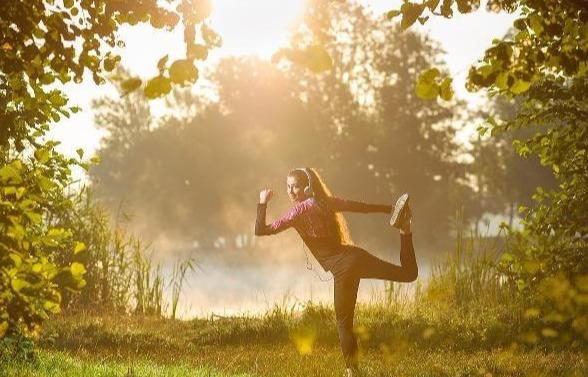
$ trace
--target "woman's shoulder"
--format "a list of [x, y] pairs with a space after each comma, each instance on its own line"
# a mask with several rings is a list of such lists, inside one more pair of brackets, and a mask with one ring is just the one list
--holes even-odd
[[292, 208], [294, 210], [298, 212], [304, 212], [311, 209], [320, 207], [320, 202], [315, 198], [313, 196], [295, 204]]
[[303, 213], [312, 208], [316, 206], [316, 200], [313, 198], [308, 198], [304, 200], [296, 203], [290, 208], [290, 212], [295, 214], [299, 214]]

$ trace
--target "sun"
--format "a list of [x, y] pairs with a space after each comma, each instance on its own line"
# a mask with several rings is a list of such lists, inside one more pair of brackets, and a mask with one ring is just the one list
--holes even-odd
[[261, 58], [268, 58], [280, 48], [287, 46], [291, 31], [301, 19], [303, 15], [306, 1], [302, 0], [212, 0], [213, 12], [209, 18], [209, 25], [223, 37], [223, 55], [255, 55]]

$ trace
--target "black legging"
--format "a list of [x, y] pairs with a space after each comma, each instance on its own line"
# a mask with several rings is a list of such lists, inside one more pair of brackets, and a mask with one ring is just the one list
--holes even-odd
[[417, 278], [418, 272], [412, 241], [412, 234], [401, 235], [400, 266], [382, 260], [356, 246], [344, 246], [343, 257], [331, 268], [334, 278], [334, 300], [337, 324], [341, 348], [347, 367], [354, 367], [357, 361], [357, 341], [353, 331], [354, 312], [360, 279], [364, 278], [379, 279], [402, 282], [411, 282]]

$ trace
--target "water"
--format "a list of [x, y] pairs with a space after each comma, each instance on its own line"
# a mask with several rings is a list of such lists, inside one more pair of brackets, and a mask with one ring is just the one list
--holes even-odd
[[[259, 263], [229, 264], [223, 262], [223, 258], [201, 258], [198, 269], [189, 275], [183, 288], [178, 308], [178, 317], [182, 318], [240, 315], [259, 315], [277, 306], [286, 310], [300, 310], [306, 302], [321, 303], [332, 306], [333, 302], [333, 284], [332, 275], [322, 270], [316, 261], [312, 261], [313, 270], [308, 269], [303, 256], [286, 261], [274, 260], [267, 261], [255, 260]], [[385, 293], [385, 282], [380, 280], [366, 279], [361, 281], [358, 293], [358, 302], [382, 301]], [[413, 289], [415, 284], [403, 284], [408, 290]]]

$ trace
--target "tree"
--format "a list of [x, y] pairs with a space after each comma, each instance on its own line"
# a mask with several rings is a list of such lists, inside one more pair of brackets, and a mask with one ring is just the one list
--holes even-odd
[[[507, 0], [493, 0], [488, 3], [489, 8], [498, 11], [520, 11], [520, 17], [514, 22], [515, 34], [494, 42], [486, 51], [481, 61], [470, 69], [468, 83], [471, 90], [486, 88], [490, 92], [514, 97], [520, 101], [520, 109], [512, 119], [501, 120], [490, 118], [487, 125], [479, 128], [481, 135], [489, 131], [492, 136], [514, 130], [526, 130], [533, 135], [513, 140], [514, 147], [521, 156], [535, 155], [543, 166], [548, 167], [556, 178], [557, 186], [552, 190], [536, 189], [533, 206], [520, 208], [525, 217], [524, 231], [511, 233], [510, 251], [503, 259], [505, 270], [527, 297], [537, 298], [543, 315], [536, 325], [550, 327], [549, 318], [559, 317], [558, 331], [546, 332], [536, 331], [524, 338], [531, 343], [554, 335], [565, 342], [580, 336], [586, 339], [587, 322], [576, 318], [585, 318], [588, 308], [582, 299], [588, 270], [588, 222], [585, 217], [588, 210], [588, 127], [587, 123], [588, 69], [588, 8], [585, 1]], [[409, 27], [418, 19], [425, 22], [430, 15], [450, 17], [454, 10], [451, 0], [433, 0], [418, 4], [406, 0], [400, 9], [389, 12], [390, 17], [402, 16], [402, 27]], [[464, 14], [474, 10], [480, 3], [476, 0], [456, 1], [458, 11]], [[438, 83], [433, 81], [429, 86], [434, 91]], [[558, 288], [561, 294], [554, 295]]]
[[[208, 49], [220, 45], [220, 37], [203, 22], [210, 12], [208, 1], [182, 1], [175, 11], [157, 4], [157, 0], [78, 0], [48, 1], [34, 0], [30, 1], [5, 1], [0, 3], [0, 33], [2, 37], [0, 62], [0, 196], [0, 337], [24, 331], [35, 332], [44, 318], [59, 310], [61, 289], [77, 290], [83, 286], [84, 267], [79, 261], [66, 265], [59, 265], [53, 256], [58, 253], [79, 253], [86, 246], [73, 240], [71, 229], [54, 226], [52, 219], [72, 209], [71, 200], [63, 193], [71, 183], [71, 167], [77, 164], [87, 168], [88, 162], [82, 160], [83, 151], [78, 151], [80, 159], [67, 159], [55, 150], [56, 142], [44, 140], [50, 124], [80, 109], [67, 106], [68, 100], [58, 86], [70, 81], [81, 82], [85, 72], [89, 72], [97, 84], [103, 82], [103, 76], [114, 69], [120, 59], [114, 52], [115, 47], [124, 45], [117, 34], [121, 25], [148, 22], [155, 27], [169, 29], [182, 21], [187, 57], [167, 65], [167, 57], [159, 61], [159, 76], [148, 81], [143, 90], [146, 95], [153, 98], [170, 92], [172, 83], [179, 85], [197, 80], [197, 71], [193, 60], [206, 58]], [[123, 82], [124, 90], [131, 91], [141, 86], [141, 80], [134, 78]]]
[[[532, 206], [532, 196], [538, 186], [546, 190], [551, 190], [555, 188], [555, 179], [550, 168], [541, 165], [539, 159], [535, 156], [520, 157], [513, 147], [514, 140], [524, 140], [532, 136], [534, 130], [525, 128], [484, 138], [480, 137], [473, 143], [474, 147], [472, 153], [475, 157], [472, 168], [479, 194], [489, 204], [487, 208], [495, 213], [507, 213], [511, 227], [521, 205], [527, 207]], [[491, 116], [497, 119], [503, 119], [512, 120], [520, 110], [520, 104], [501, 96], [497, 96], [491, 103]]]

